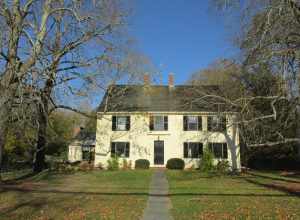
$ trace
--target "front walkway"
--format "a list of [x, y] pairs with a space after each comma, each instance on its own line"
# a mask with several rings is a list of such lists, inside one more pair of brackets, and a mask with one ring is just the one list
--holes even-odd
[[171, 216], [169, 211], [171, 207], [171, 202], [168, 196], [168, 182], [165, 175], [165, 171], [162, 169], [156, 169], [153, 174], [152, 180], [150, 186], [150, 195], [148, 201], [147, 206], [144, 212], [143, 219], [144, 220], [173, 220], [172, 216]]

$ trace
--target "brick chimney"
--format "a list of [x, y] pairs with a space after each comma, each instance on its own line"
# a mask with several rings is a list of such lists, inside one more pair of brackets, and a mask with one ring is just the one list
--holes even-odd
[[146, 86], [150, 85], [150, 79], [149, 74], [145, 73], [147, 74], [144, 74], [144, 85], [148, 85]]
[[171, 72], [168, 76], [168, 84], [170, 88], [173, 88], [174, 86], [174, 74], [172, 73]]

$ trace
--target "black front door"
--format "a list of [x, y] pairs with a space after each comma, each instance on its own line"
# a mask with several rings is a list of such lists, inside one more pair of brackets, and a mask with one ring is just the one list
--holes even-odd
[[157, 165], [163, 165], [164, 163], [164, 142], [162, 141], [154, 141], [154, 164]]

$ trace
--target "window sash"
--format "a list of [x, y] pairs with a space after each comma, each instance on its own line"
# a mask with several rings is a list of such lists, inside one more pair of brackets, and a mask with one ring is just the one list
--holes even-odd
[[187, 119], [187, 124], [188, 126], [187, 125], [188, 130], [198, 130], [198, 117], [196, 116], [188, 116]]
[[164, 117], [162, 116], [154, 116], [154, 130], [164, 130]]
[[215, 158], [220, 159], [226, 159], [228, 158], [228, 154], [227, 143], [209, 143], [209, 150], [213, 153]]
[[203, 154], [203, 144], [199, 142], [185, 142], [184, 145], [184, 158], [193, 158], [191, 159], [201, 158]]
[[154, 115], [155, 116], [150, 116], [150, 123], [149, 127], [151, 131], [164, 131], [168, 130], [168, 116]]
[[118, 116], [116, 121], [117, 125], [117, 127], [116, 125], [117, 130], [126, 130], [127, 118], [128, 117], [122, 116]]
[[112, 116], [112, 131], [126, 131], [130, 130], [130, 116]]
[[129, 156], [130, 150], [130, 146], [129, 142], [112, 142], [111, 145], [111, 157], [115, 157], [115, 156], [124, 158], [128, 158]]
[[226, 131], [226, 117], [224, 116], [219, 116], [213, 115], [215, 116], [208, 116], [207, 123], [208, 123], [207, 126], [207, 130], [210, 131], [222, 132]]

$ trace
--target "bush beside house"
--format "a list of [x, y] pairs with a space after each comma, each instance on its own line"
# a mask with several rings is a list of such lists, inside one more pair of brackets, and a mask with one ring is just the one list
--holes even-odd
[[150, 165], [150, 164], [149, 160], [145, 159], [139, 159], [135, 161], [135, 169], [149, 169]]
[[172, 158], [168, 160], [167, 163], [166, 167], [169, 169], [177, 169], [181, 170], [184, 169], [185, 165], [185, 163], [182, 159], [178, 158]]

